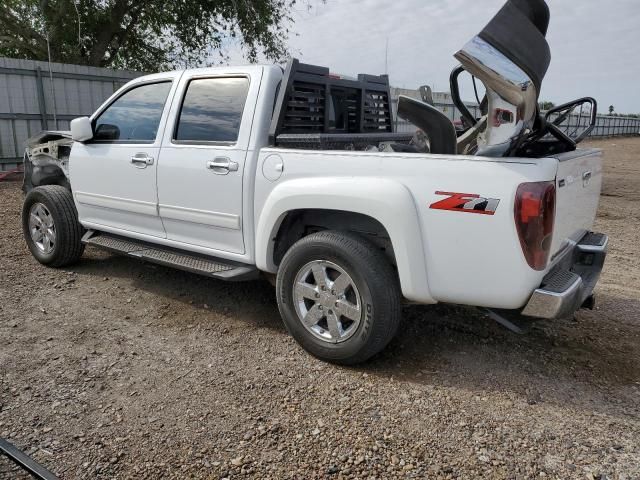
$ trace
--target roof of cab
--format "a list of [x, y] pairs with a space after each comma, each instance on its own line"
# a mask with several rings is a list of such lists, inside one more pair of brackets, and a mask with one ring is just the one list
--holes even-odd
[[259, 71], [267, 71], [282, 74], [283, 69], [280, 65], [266, 64], [245, 64], [247, 65], [229, 66], [203, 67], [190, 69], [177, 70], [157, 73], [141, 76], [133, 79], [131, 83], [145, 82], [164, 79], [173, 79], [178, 78], [185, 73], [192, 75], [226, 75], [256, 73]]

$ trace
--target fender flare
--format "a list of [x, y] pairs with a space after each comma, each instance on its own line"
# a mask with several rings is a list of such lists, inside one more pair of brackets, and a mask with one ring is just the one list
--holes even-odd
[[288, 180], [277, 185], [270, 193], [263, 204], [257, 224], [256, 233], [256, 264], [259, 269], [275, 274], [278, 268], [273, 261], [275, 238], [282, 222], [290, 211], [306, 209], [320, 209], [344, 211], [366, 215], [380, 222], [389, 234], [395, 255], [402, 292], [408, 300], [423, 303], [436, 303], [430, 293], [427, 276], [423, 238], [417, 211], [413, 196], [404, 185], [396, 181], [373, 177], [361, 178], [337, 177], [315, 177]]

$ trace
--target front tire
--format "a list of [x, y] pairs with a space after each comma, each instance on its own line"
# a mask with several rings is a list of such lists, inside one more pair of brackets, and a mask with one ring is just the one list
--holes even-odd
[[22, 224], [24, 237], [28, 247], [34, 257], [42, 264], [53, 267], [63, 267], [77, 262], [83, 254], [84, 246], [81, 242], [83, 229], [78, 220], [77, 213], [71, 192], [62, 186], [56, 185], [48, 185], [34, 188], [27, 195], [24, 202], [22, 212]]
[[382, 350], [395, 335], [401, 318], [401, 295], [396, 273], [384, 254], [365, 238], [349, 232], [324, 231], [307, 236], [293, 245], [283, 258], [277, 276], [277, 294], [280, 313], [289, 332], [306, 351], [323, 360], [344, 365], [351, 365], [363, 362]]

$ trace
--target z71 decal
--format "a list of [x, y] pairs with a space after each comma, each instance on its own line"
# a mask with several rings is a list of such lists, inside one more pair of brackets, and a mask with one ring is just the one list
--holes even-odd
[[429, 205], [431, 209], [455, 211], [489, 215], [494, 215], [500, 201], [499, 199], [487, 198], [481, 197], [477, 194], [473, 194], [449, 192], [436, 191], [435, 195], [443, 195], [449, 197]]

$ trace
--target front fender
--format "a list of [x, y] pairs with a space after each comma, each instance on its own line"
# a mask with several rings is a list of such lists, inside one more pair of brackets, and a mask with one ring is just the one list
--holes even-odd
[[273, 263], [274, 242], [279, 228], [287, 213], [294, 210], [307, 209], [321, 209], [345, 211], [366, 215], [373, 218], [382, 224], [389, 234], [395, 255], [402, 292], [408, 300], [423, 303], [435, 303], [428, 286], [422, 234], [416, 206], [412, 194], [404, 185], [396, 181], [372, 177], [364, 179], [337, 177], [315, 177], [293, 179], [279, 184], [271, 190], [264, 203], [258, 219], [256, 233], [256, 265], [262, 270], [276, 274], [278, 267]]

